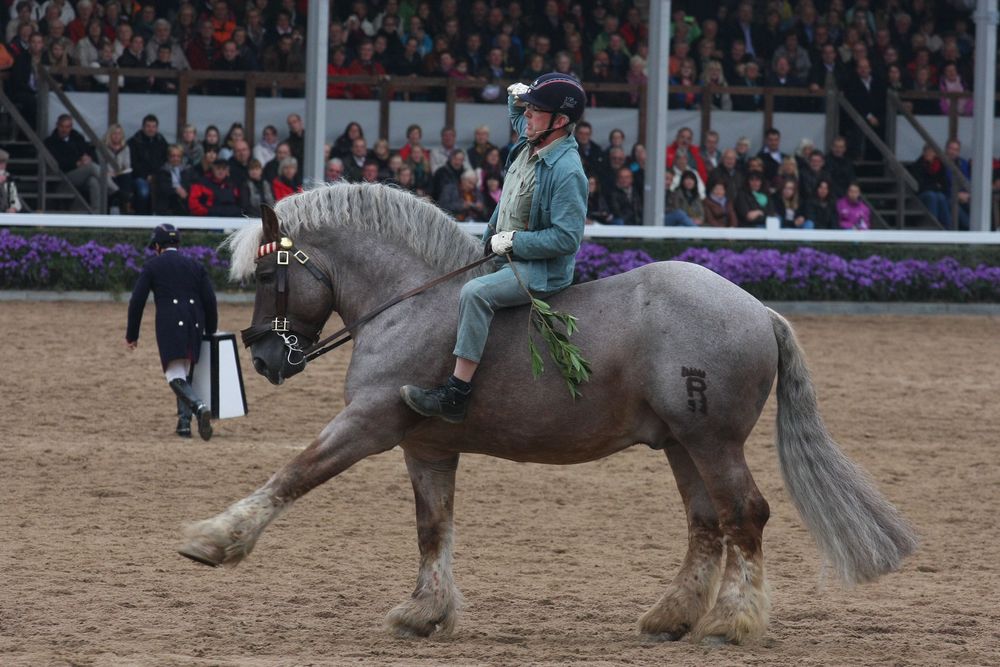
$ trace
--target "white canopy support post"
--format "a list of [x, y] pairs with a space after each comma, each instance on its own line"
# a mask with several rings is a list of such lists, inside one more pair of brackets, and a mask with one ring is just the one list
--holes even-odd
[[301, 171], [304, 183], [322, 182], [325, 170], [323, 162], [326, 131], [326, 114], [325, 110], [326, 94], [328, 37], [329, 27], [329, 3], [325, 1], [308, 3], [306, 50], [306, 90], [304, 164]]
[[645, 171], [643, 201], [643, 224], [647, 226], [660, 226], [664, 225], [665, 199], [665, 183], [667, 140], [669, 50], [671, 7], [671, 0], [652, 0], [650, 4], [650, 35], [646, 105], [646, 139], [647, 157]]
[[974, 16], [976, 31], [975, 40], [973, 142], [971, 173], [970, 231], [989, 231], [991, 227], [991, 183], [996, 65], [998, 12], [996, 0], [979, 0]]

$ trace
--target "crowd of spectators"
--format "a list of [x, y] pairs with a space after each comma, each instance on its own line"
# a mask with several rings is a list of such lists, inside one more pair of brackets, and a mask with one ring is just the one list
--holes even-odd
[[[72, 184], [86, 196], [93, 211], [99, 210], [102, 184], [101, 158], [110, 160], [108, 172], [109, 213], [218, 216], [258, 215], [261, 203], [271, 205], [304, 187], [300, 169], [305, 149], [304, 123], [298, 114], [289, 114], [283, 133], [271, 124], [265, 127], [254, 146], [239, 122], [222, 131], [213, 125], [200, 130], [191, 124], [185, 126], [177, 143], [169, 145], [160, 132], [157, 116], [150, 114], [142, 119], [142, 127], [129, 138], [119, 123], [108, 127], [100, 151], [75, 129], [71, 115], [62, 114], [44, 143]], [[407, 129], [407, 143], [398, 150], [391, 150], [387, 139], [378, 139], [370, 143], [359, 123], [350, 122], [335, 142], [325, 144], [324, 181], [390, 183], [431, 199], [459, 220], [484, 220], [498, 204], [504, 176], [504, 163], [514, 137], [500, 149], [490, 141], [489, 127], [476, 128], [474, 141], [467, 149], [457, 146], [455, 129], [443, 128], [438, 145], [424, 146], [421, 126], [413, 125]]]
[[[434, 76], [469, 80], [457, 92], [462, 101], [503, 102], [502, 85], [505, 81], [530, 80], [550, 70], [571, 74], [585, 82], [630, 84], [630, 91], [592, 90], [587, 103], [597, 106], [628, 106], [637, 103], [639, 85], [648, 81], [648, 16], [629, 0], [471, 0], [335, 0], [331, 5], [328, 51], [328, 74], [404, 77]], [[731, 0], [723, 2], [673, 2], [669, 82], [682, 85], [761, 86], [821, 89], [830, 84], [850, 91], [868, 78], [860, 69], [864, 62], [878, 89], [961, 92], [971, 87], [973, 42], [968, 11], [930, 0]], [[75, 0], [6, 0], [9, 10], [3, 21], [7, 55], [0, 54], [0, 66], [25, 59], [45, 64], [226, 72], [304, 73], [306, 0]], [[128, 92], [175, 93], [174, 78], [126, 76], [119, 80]], [[764, 101], [758, 94], [713, 94], [711, 104], [718, 109], [755, 110]], [[329, 84], [329, 98], [373, 98], [377, 91], [368, 84]], [[203, 83], [200, 92], [242, 96], [246, 82], [232, 78]], [[60, 77], [64, 87], [106, 91], [108, 75], [88, 77]], [[776, 100], [776, 110], [812, 110], [818, 101], [786, 96]], [[701, 104], [701, 92], [687, 91], [671, 95], [671, 106], [693, 109]], [[951, 102], [928, 99], [913, 103], [920, 113], [946, 113]], [[260, 94], [301, 95], [302, 86], [280, 81]], [[411, 99], [443, 99], [443, 88], [411, 92]], [[32, 88], [30, 75], [22, 65], [15, 73], [16, 86]], [[960, 113], [971, 113], [971, 105], [963, 100]]]
[[[235, 123], [223, 133], [216, 127], [185, 126], [176, 145], [166, 143], [155, 115], [144, 116], [141, 128], [129, 139], [120, 124], [109, 126], [100, 152], [73, 128], [72, 117], [61, 114], [45, 144], [73, 184], [85, 192], [95, 210], [99, 202], [102, 173], [96, 164], [102, 154], [114, 159], [107, 182], [111, 213], [218, 216], [258, 215], [261, 204], [273, 204], [304, 187], [300, 171], [305, 143], [304, 123], [298, 114], [289, 114], [283, 133], [270, 124], [263, 129], [259, 140], [253, 147], [240, 124]], [[752, 153], [749, 140], [741, 138], [733, 148], [720, 148], [718, 133], [707, 132], [703, 146], [695, 145], [692, 129], [684, 127], [668, 149], [665, 225], [762, 227], [772, 215], [788, 228], [868, 228], [872, 217], [860, 196], [844, 138], [837, 137], [828, 156], [804, 140], [793, 155], [782, 152], [780, 131], [768, 130], [763, 148]], [[415, 124], [406, 129], [407, 143], [394, 150], [384, 138], [369, 142], [360, 124], [350, 121], [334, 142], [325, 144], [325, 181], [389, 183], [431, 200], [460, 221], [486, 221], [499, 203], [505, 175], [504, 165], [516, 137], [493, 144], [488, 126], [477, 127], [471, 146], [457, 146], [455, 129], [445, 126], [434, 145], [425, 145], [422, 128]], [[642, 225], [646, 153], [641, 143], [628, 144], [623, 130], [612, 130], [606, 148], [595, 142], [589, 122], [580, 120], [573, 131], [589, 182], [588, 223]], [[927, 195], [928, 207], [940, 204]]]
[[[669, 82], [695, 87], [669, 95], [672, 108], [699, 108], [706, 93], [714, 109], [751, 111], [763, 108], [762, 94], [704, 90], [703, 86], [839, 89], [878, 135], [884, 130], [886, 91], [962, 91], [971, 85], [973, 40], [967, 11], [926, 0], [735, 0], [717, 3], [673, 2]], [[547, 0], [531, 4], [516, 0], [334, 0], [329, 29], [328, 74], [385, 77], [446, 77], [464, 80], [456, 90], [459, 101], [502, 103], [505, 81], [527, 81], [552, 70], [574, 75], [586, 83], [589, 106], [634, 106], [648, 77], [648, 16], [629, 0]], [[303, 0], [107, 0], [8, 0], [6, 59], [0, 51], [0, 65], [12, 70], [6, 89], [25, 116], [34, 119], [38, 82], [33, 66], [54, 64], [152, 69], [152, 76], [118, 76], [124, 92], [176, 93], [176, 79], [154, 71], [303, 73], [307, 3]], [[668, 224], [760, 225], [770, 214], [795, 227], [838, 227], [848, 219], [836, 210], [841, 201], [855, 209], [850, 227], [864, 227], [871, 221], [853, 187], [851, 158], [874, 157], [860, 128], [849, 122], [827, 155], [803, 145], [793, 156], [781, 153], [779, 131], [771, 130], [758, 154], [752, 154], [746, 139], [725, 150], [710, 131], [703, 146], [694, 147], [690, 130], [681, 130], [668, 155]], [[106, 142], [118, 161], [110, 187], [116, 209], [145, 213], [240, 214], [300, 189], [304, 131], [300, 117], [291, 115], [283, 141], [270, 125], [259, 139], [243, 135], [242, 127], [185, 129], [176, 146], [167, 146], [151, 116], [130, 139], [119, 126], [109, 127]], [[467, 151], [457, 148], [454, 130], [447, 127], [433, 147], [425, 149], [419, 126], [410, 128], [405, 145], [394, 151], [384, 139], [369, 142], [354, 122], [327, 150], [327, 179], [391, 181], [430, 197], [461, 220], [487, 218], [500, 196], [507, 138], [493, 145], [483, 127]], [[590, 125], [582, 121], [575, 131], [591, 182], [594, 221], [634, 225], [641, 217], [644, 148], [613, 132], [606, 149], [593, 143]], [[63, 157], [67, 173], [92, 198], [100, 177], [94, 163], [100, 157], [77, 148]], [[328, 82], [329, 98], [369, 99], [378, 95], [377, 84]], [[245, 94], [244, 78], [203, 81], [196, 92], [235, 96]], [[66, 89], [108, 90], [109, 74], [58, 77]], [[819, 111], [821, 98], [777, 97], [774, 111]], [[910, 103], [916, 113], [946, 113], [954, 100], [921, 98]], [[302, 86], [293, 79], [278, 77], [264, 95], [300, 95]], [[408, 88], [408, 99], [443, 99], [442, 87]], [[920, 195], [933, 212], [944, 209], [939, 197]], [[971, 99], [960, 99], [958, 113], [970, 113]], [[616, 90], [596, 87], [597, 83], [628, 84]], [[46, 142], [57, 147], [58, 126]]]
[[[290, 114], [282, 131], [272, 125], [264, 127], [255, 145], [238, 122], [225, 129], [185, 125], [176, 144], [167, 144], [154, 114], [143, 117], [141, 129], [129, 138], [120, 124], [109, 126], [100, 152], [73, 128], [72, 117], [61, 114], [45, 144], [71, 182], [87, 196], [93, 209], [98, 209], [102, 174], [97, 162], [104, 156], [112, 158], [108, 184], [110, 212], [162, 215], [256, 216], [262, 203], [271, 205], [304, 187], [300, 170], [306, 141], [304, 124], [299, 114]], [[791, 153], [783, 145], [780, 130], [767, 129], [762, 147], [754, 152], [748, 137], [740, 137], [733, 147], [721, 147], [718, 132], [708, 130], [699, 146], [691, 129], [683, 126], [667, 149], [664, 225], [732, 227], [764, 227], [772, 216], [785, 229], [869, 229], [873, 213], [863, 200], [845, 137], [835, 137], [827, 154], [804, 138]], [[350, 121], [335, 141], [324, 145], [324, 181], [388, 183], [433, 201], [459, 221], [487, 221], [501, 198], [507, 156], [517, 138], [513, 134], [494, 144], [487, 126], [477, 127], [471, 145], [459, 146], [454, 128], [444, 127], [434, 144], [426, 143], [420, 125], [408, 126], [404, 145], [394, 148], [383, 137], [370, 142], [359, 123]], [[575, 125], [574, 135], [589, 183], [587, 222], [614, 225], [642, 225], [646, 151], [642, 143], [629, 143], [622, 129], [611, 130], [606, 145], [597, 144], [590, 123], [583, 119]], [[929, 145], [911, 166], [923, 204], [947, 228], [969, 229], [969, 193], [959, 185]], [[961, 144], [954, 139], [947, 142], [945, 152], [967, 179], [972, 176], [969, 161], [961, 157]], [[10, 182], [0, 165], [0, 184]], [[994, 177], [994, 189], [1000, 188], [1000, 178]]]
[[[683, 127], [668, 148], [668, 166], [665, 183], [665, 225], [727, 227], [765, 227], [769, 217], [777, 218], [781, 227], [799, 229], [869, 229], [871, 222], [871, 211], [861, 199], [852, 161], [846, 154], [846, 140], [842, 137], [836, 137], [828, 156], [816, 149], [810, 141], [803, 140], [793, 154], [782, 152], [781, 132], [772, 128], [766, 132], [765, 143], [757, 153], [751, 152], [749, 139], [743, 137], [731, 148], [720, 147], [718, 133], [707, 131], [703, 145], [695, 145], [692, 129]], [[635, 144], [627, 157], [623, 149], [624, 137], [619, 129], [611, 132], [606, 150], [593, 141], [589, 124], [580, 122], [576, 135], [589, 179], [588, 220], [605, 224], [642, 225], [645, 151], [641, 144]]]

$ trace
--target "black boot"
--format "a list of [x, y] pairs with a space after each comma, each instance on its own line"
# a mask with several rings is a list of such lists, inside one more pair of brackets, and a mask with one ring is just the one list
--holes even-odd
[[211, 411], [205, 403], [200, 400], [189, 383], [185, 379], [177, 378], [169, 382], [170, 387], [178, 397], [188, 405], [191, 410], [197, 417], [199, 434], [203, 440], [209, 440], [212, 436], [213, 431], [211, 424]]
[[177, 401], [178, 420], [176, 430], [176, 434], [183, 438], [191, 438], [191, 421], [192, 413], [187, 403], [178, 396]]
[[400, 393], [405, 403], [413, 410], [419, 414], [429, 417], [439, 417], [450, 423], [461, 423], [465, 418], [471, 391], [471, 386], [451, 378], [445, 385], [432, 389], [425, 389], [411, 385], [401, 386]]

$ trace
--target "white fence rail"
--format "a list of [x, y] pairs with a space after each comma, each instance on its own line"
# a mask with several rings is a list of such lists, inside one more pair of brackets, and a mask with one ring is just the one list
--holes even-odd
[[[793, 230], [780, 228], [776, 219], [770, 219], [767, 228], [754, 229], [746, 228], [653, 227], [639, 226], [587, 225], [586, 236], [593, 239], [607, 238], [624, 239], [666, 239], [768, 241], [882, 243], [890, 244], [993, 245], [1000, 244], [1000, 232], [913, 231], [907, 230]], [[115, 216], [72, 214], [0, 214], [0, 227], [13, 226], [68, 228], [107, 228], [152, 230], [157, 224], [170, 223], [181, 229], [213, 230], [223, 232], [230, 232], [250, 224], [260, 224], [260, 218], [232, 218], [147, 216], [121, 215]], [[472, 234], [482, 234], [485, 223], [458, 223]]]

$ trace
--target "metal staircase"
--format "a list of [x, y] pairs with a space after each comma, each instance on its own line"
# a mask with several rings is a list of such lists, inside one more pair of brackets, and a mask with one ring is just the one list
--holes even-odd
[[[904, 229], [943, 229], [942, 225], [931, 214], [917, 196], [917, 183], [904, 164], [898, 160], [894, 152], [871, 128], [858, 112], [843, 95], [838, 95], [837, 101], [847, 118], [859, 128], [867, 141], [878, 151], [881, 159], [874, 161], [859, 160], [854, 163], [856, 176], [863, 194], [863, 199], [873, 211], [873, 227]], [[892, 142], [895, 134], [895, 120], [894, 115], [885, 132]]]
[[[45, 147], [42, 139], [22, 116], [4, 91], [0, 91], [0, 143], [10, 154], [8, 170], [16, 180], [19, 195], [26, 211], [62, 211], [71, 210], [94, 213], [91, 205], [60, 169], [54, 158]], [[43, 105], [47, 104], [49, 90], [55, 94], [74, 120], [75, 125], [80, 129], [97, 151], [99, 164], [101, 168], [101, 194], [98, 209], [107, 210], [108, 186], [108, 172], [115, 159], [45, 67], [38, 67], [37, 74], [42, 84], [40, 89]], [[41, 118], [47, 117], [47, 113], [41, 112]]]
[[858, 161], [854, 163], [857, 179], [863, 193], [863, 199], [870, 207], [879, 225], [885, 228], [912, 229], [940, 229], [941, 227], [917, 196], [913, 189], [905, 186], [899, 177], [892, 174], [890, 169], [881, 161]]
[[39, 159], [38, 152], [30, 140], [26, 139], [18, 132], [13, 120], [5, 107], [0, 106], [0, 144], [10, 155], [8, 163], [8, 171], [14, 178], [23, 207], [23, 212], [40, 212], [56, 210], [69, 210], [78, 197], [61, 186], [63, 181], [59, 176], [46, 169], [44, 161]]

